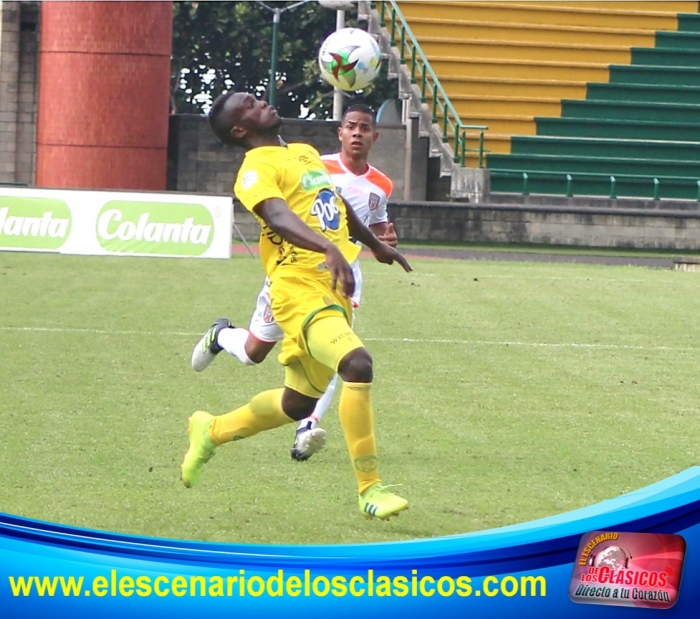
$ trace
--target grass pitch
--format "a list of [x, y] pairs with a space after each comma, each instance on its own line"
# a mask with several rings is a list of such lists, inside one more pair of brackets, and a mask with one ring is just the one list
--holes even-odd
[[237, 542], [313, 544], [392, 541], [463, 533], [535, 519], [582, 507], [644, 486], [698, 464], [700, 335], [700, 281], [697, 274], [627, 267], [412, 259], [413, 273], [363, 260], [364, 298], [355, 326], [374, 356], [376, 380], [373, 393], [382, 476], [412, 502], [410, 511], [388, 523], [364, 521], [357, 510], [354, 480], [336, 414], [337, 397], [324, 422], [330, 436], [327, 448], [304, 464], [289, 460], [293, 425], [222, 447], [207, 467], [199, 487], [187, 491], [179, 481], [179, 465], [187, 445], [186, 418], [197, 408], [221, 414], [243, 403], [258, 391], [280, 385], [283, 372], [273, 356], [260, 366], [248, 369], [222, 354], [207, 371], [197, 375], [188, 366], [192, 346], [215, 317], [222, 315], [246, 325], [263, 278], [259, 261], [239, 255], [228, 261], [87, 257], [0, 252], [0, 511], [78, 526], [151, 536]]

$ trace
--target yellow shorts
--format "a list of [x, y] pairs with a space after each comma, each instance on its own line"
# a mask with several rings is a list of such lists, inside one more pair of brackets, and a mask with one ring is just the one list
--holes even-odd
[[329, 273], [285, 267], [282, 273], [276, 272], [271, 280], [270, 292], [272, 312], [285, 337], [277, 360], [286, 367], [285, 386], [310, 397], [317, 398], [324, 393], [340, 362], [350, 352], [364, 345], [351, 328], [352, 302], [330, 287], [331, 279]]

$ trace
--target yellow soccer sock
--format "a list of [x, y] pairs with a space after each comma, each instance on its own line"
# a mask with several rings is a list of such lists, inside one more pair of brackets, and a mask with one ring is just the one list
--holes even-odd
[[283, 389], [275, 389], [259, 393], [247, 404], [231, 412], [215, 417], [209, 430], [210, 435], [214, 443], [218, 445], [228, 442], [250, 437], [260, 432], [278, 427], [294, 421], [283, 412], [281, 401]]
[[362, 493], [375, 483], [380, 481], [377, 465], [376, 447], [374, 432], [374, 417], [370, 399], [371, 383], [351, 383], [345, 382], [342, 388], [339, 405], [339, 418], [344, 432], [347, 445], [358, 485], [358, 492]]

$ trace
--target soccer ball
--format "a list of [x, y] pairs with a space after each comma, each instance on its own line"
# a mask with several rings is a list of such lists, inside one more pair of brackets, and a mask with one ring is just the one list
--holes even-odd
[[321, 74], [324, 79], [333, 86], [346, 91], [355, 91], [363, 89], [372, 82], [379, 73], [381, 62], [381, 50], [375, 39], [367, 31], [357, 28], [343, 28], [329, 35], [320, 47], [318, 59]]

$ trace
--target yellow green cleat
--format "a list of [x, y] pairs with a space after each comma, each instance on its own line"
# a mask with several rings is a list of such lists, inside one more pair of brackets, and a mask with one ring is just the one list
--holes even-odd
[[216, 446], [212, 440], [208, 431], [214, 419], [213, 415], [204, 411], [196, 411], [188, 420], [189, 447], [181, 466], [181, 480], [188, 489], [197, 484], [202, 473], [203, 465], [210, 460], [213, 455]]
[[408, 501], [405, 499], [389, 491], [380, 483], [375, 483], [359, 496], [359, 507], [365, 518], [369, 519], [378, 518], [382, 520], [387, 520], [393, 516], [398, 516], [400, 512], [404, 511], [408, 509]]

